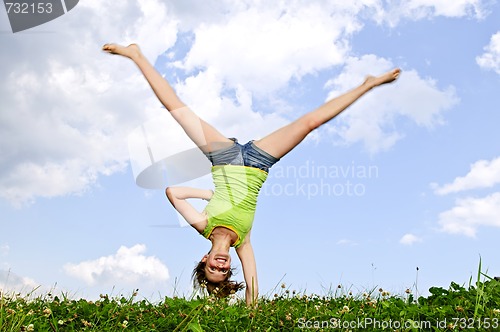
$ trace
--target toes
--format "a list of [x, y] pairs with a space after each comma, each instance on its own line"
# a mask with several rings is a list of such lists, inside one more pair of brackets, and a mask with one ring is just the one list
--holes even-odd
[[113, 53], [116, 52], [116, 48], [117, 49], [115, 44], [105, 44], [102, 48], [102, 50], [109, 53]]

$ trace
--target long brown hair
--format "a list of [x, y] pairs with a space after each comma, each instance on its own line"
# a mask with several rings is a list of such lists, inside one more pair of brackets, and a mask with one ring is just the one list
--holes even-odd
[[226, 279], [222, 281], [217, 283], [209, 281], [206, 277], [205, 266], [206, 268], [206, 262], [200, 261], [195, 267], [192, 274], [193, 285], [196, 289], [205, 288], [211, 296], [213, 294], [219, 298], [223, 298], [235, 293], [239, 290], [243, 289], [244, 287], [243, 283], [239, 283], [228, 279], [233, 275], [234, 268], [229, 269]]

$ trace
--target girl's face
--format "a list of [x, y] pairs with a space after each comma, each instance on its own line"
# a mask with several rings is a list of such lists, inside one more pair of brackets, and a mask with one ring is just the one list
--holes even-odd
[[205, 268], [206, 278], [210, 281], [215, 283], [223, 281], [227, 279], [227, 276], [230, 269], [231, 258], [229, 254], [224, 253], [220, 253], [214, 254], [210, 253], [202, 258], [202, 259], [206, 264]]

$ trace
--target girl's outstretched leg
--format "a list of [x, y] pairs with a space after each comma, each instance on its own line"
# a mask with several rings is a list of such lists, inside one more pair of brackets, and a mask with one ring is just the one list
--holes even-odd
[[398, 78], [400, 73], [400, 69], [394, 69], [378, 77], [370, 76], [359, 86], [344, 94], [329, 101], [315, 110], [304, 115], [293, 122], [279, 129], [267, 136], [254, 142], [257, 146], [278, 159], [282, 157], [290, 151], [296, 146], [313, 130], [332, 119], [347, 108], [371, 89], [380, 85], [392, 82]]
[[144, 56], [136, 44], [132, 44], [126, 47], [114, 44], [107, 44], [103, 46], [103, 50], [109, 53], [124, 56], [131, 59], [139, 68], [150, 85], [157, 97], [174, 118], [181, 126], [192, 141], [204, 152], [211, 152], [220, 148], [227, 144], [228, 145], [234, 143], [227, 138], [210, 125], [200, 118], [183, 103], [165, 78], [160, 75]]

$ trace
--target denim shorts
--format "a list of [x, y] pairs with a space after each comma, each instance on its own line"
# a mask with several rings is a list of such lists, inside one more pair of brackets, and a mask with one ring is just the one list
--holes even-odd
[[243, 145], [239, 144], [236, 138], [230, 138], [234, 143], [229, 147], [223, 148], [212, 152], [204, 153], [211, 162], [213, 166], [228, 165], [235, 165], [252, 167], [260, 169], [268, 173], [270, 167], [280, 160], [274, 157], [258, 147], [251, 141], [250, 141]]

